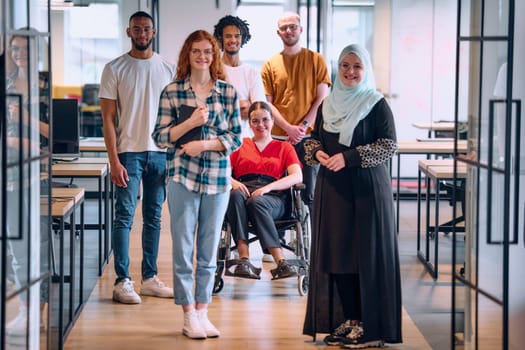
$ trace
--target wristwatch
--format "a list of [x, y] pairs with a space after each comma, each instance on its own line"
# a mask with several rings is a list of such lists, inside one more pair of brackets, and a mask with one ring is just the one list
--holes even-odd
[[307, 127], [309, 126], [309, 122], [307, 120], [303, 120], [302, 122], [302, 126], [303, 124], [306, 128]]

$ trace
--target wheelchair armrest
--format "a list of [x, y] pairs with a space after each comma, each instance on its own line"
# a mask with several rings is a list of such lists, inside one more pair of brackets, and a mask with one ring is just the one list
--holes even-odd
[[293, 189], [300, 190], [304, 190], [305, 188], [305, 184], [303, 183], [298, 183], [300, 184], [295, 184], [293, 187]]

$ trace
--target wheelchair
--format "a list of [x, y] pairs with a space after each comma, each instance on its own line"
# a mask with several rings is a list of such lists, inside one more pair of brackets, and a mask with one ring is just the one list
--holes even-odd
[[[309, 279], [308, 275], [309, 265], [308, 261], [309, 257], [311, 228], [309, 211], [307, 206], [303, 202], [301, 198], [301, 191], [305, 188], [304, 184], [299, 184], [290, 188], [286, 211], [283, 217], [275, 222], [276, 227], [280, 238], [282, 248], [295, 254], [295, 259], [285, 259], [291, 265], [296, 266], [298, 274], [297, 278], [299, 295], [303, 296], [308, 293]], [[235, 276], [231, 270], [242, 261], [239, 259], [232, 259], [230, 254], [238, 248], [234, 245], [232, 247], [232, 235], [229, 223], [225, 220], [222, 227], [217, 256], [217, 268], [215, 274], [213, 293], [218, 295], [224, 286], [224, 281], [223, 276]], [[257, 276], [261, 272], [261, 268], [257, 268], [250, 264], [250, 268]], [[248, 244], [258, 240], [258, 237], [250, 237]], [[286, 231], [290, 231], [289, 242], [286, 241]]]

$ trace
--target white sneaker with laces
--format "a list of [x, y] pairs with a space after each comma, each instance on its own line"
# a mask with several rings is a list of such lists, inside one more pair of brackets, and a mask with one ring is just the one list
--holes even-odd
[[136, 293], [133, 286], [134, 282], [129, 279], [130, 278], [126, 278], [115, 285], [113, 291], [113, 300], [125, 304], [140, 304], [141, 300], [140, 296]]
[[213, 338], [218, 337], [220, 336], [220, 332], [211, 322], [208, 318], [207, 313], [208, 315], [208, 310], [206, 309], [200, 309], [196, 311], [200, 322], [208, 338]]
[[194, 339], [204, 339], [207, 337], [206, 332], [203, 327], [196, 310], [192, 310], [184, 313], [184, 323], [182, 333], [188, 337]]
[[263, 254], [262, 259], [263, 262], [267, 262], [272, 263], [274, 262], [274, 259], [272, 255], [270, 254]]
[[19, 307], [19, 311], [15, 318], [9, 321], [6, 325], [6, 335], [13, 337], [25, 337], [28, 331], [27, 326], [27, 306], [23, 305]]
[[152, 277], [142, 281], [141, 287], [140, 294], [144, 296], [150, 296], [166, 298], [173, 298], [174, 294], [173, 293], [173, 288], [167, 287], [156, 275]]

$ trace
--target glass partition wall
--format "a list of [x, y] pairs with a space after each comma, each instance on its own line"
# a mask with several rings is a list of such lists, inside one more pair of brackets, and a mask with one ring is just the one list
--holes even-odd
[[50, 332], [48, 312], [52, 307], [49, 300], [50, 258], [50, 190], [47, 184], [50, 177], [49, 108], [50, 104], [49, 83], [49, 11], [48, 0], [0, 0], [0, 45], [2, 78], [0, 84], [4, 102], [1, 107], [1, 178], [0, 222], [2, 226], [0, 245], [1, 254], [0, 265], [1, 274], [0, 283], [0, 349], [45, 349], [50, 348], [49, 336]]
[[512, 0], [498, 1], [470, 0], [458, 2], [458, 17], [456, 111], [461, 109], [468, 110], [468, 124], [469, 154], [456, 157], [457, 163], [467, 163], [469, 168], [466, 189], [466, 221], [465, 250], [459, 248], [455, 238], [453, 256], [456, 268], [453, 275], [453, 307], [451, 348], [466, 349], [522, 349], [525, 336], [522, 331], [525, 320], [525, 285], [522, 268], [525, 257], [524, 241], [525, 237], [524, 214], [525, 193], [523, 184], [525, 172], [524, 155], [522, 141], [525, 134], [524, 124], [521, 120], [521, 106], [525, 91], [524, 79], [516, 79], [524, 74], [523, 68], [516, 63], [523, 62], [525, 54], [523, 31], [524, 15], [525, 6]]

